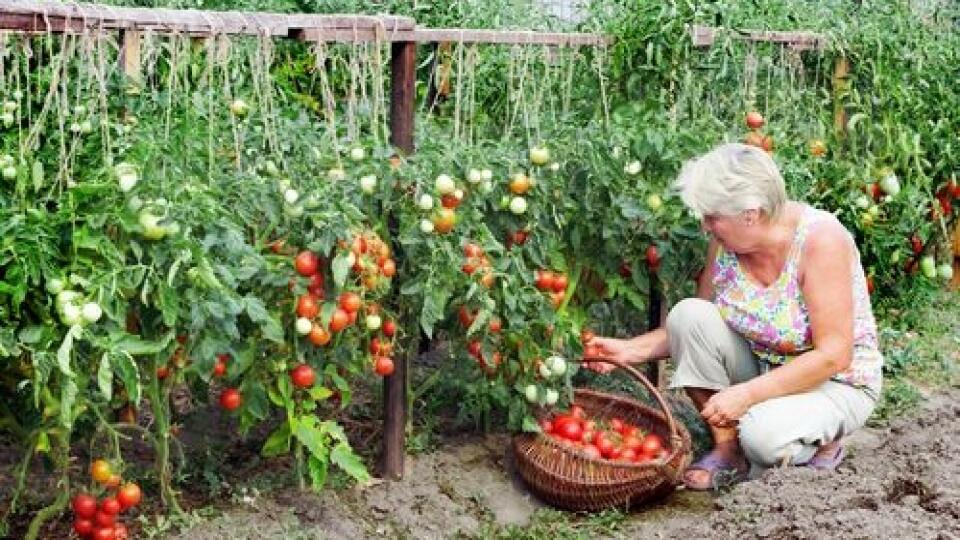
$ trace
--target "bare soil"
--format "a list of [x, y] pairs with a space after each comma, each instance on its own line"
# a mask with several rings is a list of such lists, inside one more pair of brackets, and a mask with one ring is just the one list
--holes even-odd
[[[695, 535], [700, 538], [859, 538], [960, 539], [960, 388], [929, 396], [920, 410], [883, 428], [866, 428], [848, 439], [848, 457], [836, 472], [819, 472], [801, 468], [775, 469], [725, 492], [701, 493], [680, 490], [649, 508], [633, 512], [595, 538], [673, 538]], [[460, 437], [446, 442], [440, 451], [409, 457], [405, 479], [398, 482], [377, 482], [361, 487], [330, 489], [315, 495], [281, 489], [242, 497], [239, 503], [222, 508], [219, 515], [166, 538], [189, 540], [223, 539], [327, 539], [397, 538], [426, 539], [512, 537], [508, 532], [543, 519], [545, 506], [526, 491], [513, 472], [505, 435]], [[590, 516], [569, 516], [573, 525], [589, 522]]]

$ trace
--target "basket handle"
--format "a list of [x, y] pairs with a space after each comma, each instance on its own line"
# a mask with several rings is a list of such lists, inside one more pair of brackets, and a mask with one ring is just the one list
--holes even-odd
[[[671, 438], [670, 453], [660, 462], [664, 464], [672, 461], [680, 450], [683, 440], [679, 432], [678, 426], [674, 417], [669, 407], [666, 403], [661, 394], [643, 374], [635, 368], [627, 364], [620, 361], [607, 358], [597, 357], [599, 358], [590, 358], [589, 362], [604, 362], [624, 370], [643, 386], [647, 391], [656, 401], [660, 408], [665, 414]], [[681, 471], [677, 471], [677, 474], [671, 474], [672, 477], [676, 477]]]

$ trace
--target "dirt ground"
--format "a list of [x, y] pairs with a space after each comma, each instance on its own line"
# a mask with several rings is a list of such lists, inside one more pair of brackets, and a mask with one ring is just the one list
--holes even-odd
[[835, 474], [798, 468], [777, 469], [723, 493], [697, 493], [679, 490], [657, 505], [631, 513], [599, 533], [595, 531], [578, 533], [577, 525], [590, 523], [590, 517], [549, 513], [541, 503], [529, 495], [513, 473], [504, 435], [461, 438], [444, 444], [441, 451], [410, 457], [403, 482], [378, 482], [362, 487], [329, 489], [320, 494], [302, 494], [284, 490], [242, 496], [238, 503], [179, 533], [162, 537], [186, 540], [255, 539], [337, 539], [396, 538], [424, 539], [514, 537], [526, 526], [553, 519], [568, 520], [567, 536], [577, 538], [675, 538], [693, 534], [701, 538], [833, 538], [960, 539], [960, 387], [930, 396], [920, 410], [883, 428], [866, 428], [848, 439], [849, 456]]

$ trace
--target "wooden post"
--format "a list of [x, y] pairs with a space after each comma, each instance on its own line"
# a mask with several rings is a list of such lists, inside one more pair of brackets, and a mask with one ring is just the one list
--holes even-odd
[[140, 69], [141, 59], [141, 47], [140, 32], [137, 30], [126, 29], [121, 31], [122, 37], [122, 44], [120, 52], [120, 61], [123, 73], [131, 82], [137, 85], [141, 83]]
[[396, 42], [392, 44], [391, 67], [391, 108], [390, 113], [391, 143], [405, 153], [409, 154], [414, 152], [413, 130], [414, 126], [416, 69], [416, 42]]
[[839, 57], [836, 61], [832, 80], [834, 103], [834, 130], [837, 137], [841, 138], [846, 135], [847, 115], [844, 106], [844, 102], [849, 85], [850, 65], [848, 58], [844, 55]]
[[[655, 274], [651, 274], [650, 278], [651, 280], [649, 301], [647, 317], [647, 331], [658, 328], [662, 325], [664, 313], [663, 296], [660, 287], [659, 280]], [[662, 388], [662, 383], [661, 379], [663, 374], [662, 365], [662, 361], [652, 361], [645, 364], [645, 374], [651, 383], [658, 388]]]
[[953, 265], [954, 273], [951, 283], [951, 289], [956, 290], [960, 289], [960, 220], [958, 220], [955, 225], [953, 233], [952, 244]]
[[[418, 352], [414, 349], [396, 357], [394, 373], [385, 379], [383, 386], [383, 414], [384, 422], [381, 473], [383, 478], [394, 480], [402, 478], [404, 471], [405, 449], [405, 433], [407, 414], [407, 374], [408, 360]], [[415, 108], [416, 52], [416, 42], [397, 42], [392, 44], [391, 67], [391, 108], [390, 113], [391, 143], [401, 152], [409, 154], [414, 151], [413, 129]]]

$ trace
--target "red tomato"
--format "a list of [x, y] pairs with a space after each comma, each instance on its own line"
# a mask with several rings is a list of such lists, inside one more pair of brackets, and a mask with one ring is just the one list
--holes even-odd
[[291, 379], [295, 387], [300, 388], [308, 388], [314, 385], [315, 379], [313, 368], [306, 364], [300, 364], [291, 371]]
[[339, 298], [339, 306], [345, 311], [349, 313], [357, 312], [360, 308], [361, 302], [360, 296], [356, 293], [352, 292], [343, 292]]
[[309, 294], [304, 294], [298, 298], [296, 309], [297, 316], [309, 319], [315, 318], [320, 313], [320, 306], [317, 301], [316, 298]]
[[394, 370], [394, 364], [391, 358], [384, 356], [377, 356], [376, 359], [374, 369], [375, 373], [381, 376], [388, 376], [392, 374]]
[[468, 258], [474, 258], [482, 256], [482, 249], [477, 245], [473, 243], [467, 243], [464, 247], [464, 255]]
[[86, 519], [90, 519], [94, 517], [97, 507], [97, 501], [92, 495], [85, 493], [79, 493], [72, 498], [71, 507], [76, 517]]
[[547, 434], [551, 434], [554, 428], [553, 423], [549, 420], [542, 420], [540, 423], [540, 427], [543, 433]]
[[331, 336], [320, 324], [314, 323], [308, 336], [309, 341], [316, 346], [323, 346], [330, 342]]
[[621, 264], [618, 269], [619, 275], [624, 278], [628, 278], [632, 277], [632, 269], [630, 264], [624, 261]]
[[227, 371], [227, 367], [226, 363], [218, 359], [215, 363], [213, 370], [213, 375], [216, 377], [221, 377], [225, 375]]
[[307, 289], [309, 294], [314, 296], [316, 298], [323, 298], [324, 294], [324, 281], [323, 274], [317, 273], [310, 276]]
[[624, 428], [624, 424], [622, 420], [616, 417], [615, 417], [610, 420], [609, 424], [610, 428], [618, 433], [622, 433]]
[[295, 270], [301, 275], [307, 277], [311, 276], [317, 272], [319, 265], [319, 260], [316, 254], [310, 251], [301, 251], [296, 257], [294, 262]]
[[393, 337], [396, 332], [396, 324], [392, 319], [388, 319], [383, 322], [382, 329], [384, 335], [388, 337]]
[[121, 509], [127, 509], [135, 506], [139, 504], [142, 498], [142, 493], [140, 487], [135, 483], [127, 483], [120, 488], [117, 493], [117, 501], [119, 502]]
[[461, 306], [458, 311], [458, 318], [460, 322], [463, 327], [468, 328], [472, 325], [473, 321], [476, 316], [476, 311], [472, 312], [465, 307], [466, 306]]
[[623, 447], [626, 449], [630, 449], [636, 451], [640, 450], [642, 446], [642, 439], [635, 436], [626, 436], [623, 440]]
[[91, 519], [83, 518], [74, 519], [73, 528], [77, 535], [83, 537], [89, 537], [93, 533], [94, 529], [94, 524]]
[[620, 454], [619, 459], [626, 461], [635, 461], [637, 456], [637, 452], [633, 449], [629, 448], [624, 448]]
[[356, 323], [358, 316], [359, 312], [357, 311], [353, 311], [351, 312], [347, 312], [348, 318], [348, 325], [352, 325]]
[[354, 254], [358, 256], [367, 252], [367, 245], [366, 241], [363, 236], [359, 235], [355, 235], [353, 239], [350, 249]]
[[166, 365], [162, 365], [157, 368], [156, 373], [158, 380], [164, 380], [169, 376], [170, 372], [170, 368]]
[[222, 408], [228, 411], [232, 411], [236, 409], [240, 406], [242, 401], [240, 392], [234, 388], [226, 388], [221, 393], [219, 399], [219, 403]]
[[490, 332], [495, 333], [499, 333], [502, 329], [502, 321], [496, 317], [492, 317], [489, 322], [489, 328]]
[[910, 241], [912, 250], [915, 255], [920, 255], [923, 251], [924, 246], [921, 238], [915, 234], [911, 236]]
[[376, 356], [381, 354], [382, 345], [380, 340], [377, 336], [371, 339], [369, 347], [369, 351], [372, 355]]
[[663, 442], [661, 437], [655, 434], [650, 433], [643, 438], [640, 452], [652, 457], [656, 457], [663, 448]]
[[651, 245], [647, 247], [645, 255], [648, 266], [652, 271], [656, 271], [658, 268], [660, 263], [660, 259], [658, 251], [656, 245]]
[[537, 270], [535, 273], [535, 285], [539, 290], [544, 291], [553, 290], [554, 276], [552, 272], [548, 270]]
[[330, 332], [339, 332], [348, 326], [350, 322], [349, 313], [338, 307], [333, 314], [330, 323]]
[[583, 434], [583, 429], [580, 423], [574, 419], [572, 419], [573, 421], [566, 422], [556, 428], [556, 432], [561, 436], [572, 441], [581, 441]]
[[116, 520], [116, 513], [110, 513], [106, 512], [101, 509], [97, 511], [93, 520], [95, 525], [99, 527], [107, 527], [112, 528]]
[[114, 527], [114, 536], [115, 540], [127, 540], [129, 537], [129, 533], [126, 527], [123, 523], [117, 523]]
[[580, 406], [575, 404], [570, 407], [569, 414], [571, 417], [576, 418], [581, 420], [585, 419], [586, 415], [584, 409]]
[[480, 358], [482, 351], [482, 343], [478, 340], [473, 340], [468, 343], [467, 349], [469, 354], [475, 358]]
[[564, 274], [556, 274], [553, 280], [552, 287], [552, 291], [559, 293], [565, 291], [568, 285], [568, 277]]
[[606, 458], [610, 458], [613, 452], [614, 448], [614, 444], [609, 438], [602, 434], [599, 434], [594, 441], [594, 445], [600, 453], [602, 457]]
[[763, 116], [759, 112], [755, 111], [751, 111], [746, 114], [745, 121], [748, 128], [753, 129], [758, 129], [763, 126], [765, 121]]
[[476, 261], [472, 259], [468, 259], [468, 261], [461, 266], [462, 272], [468, 275], [472, 275], [476, 271], [477, 267]]
[[396, 262], [392, 259], [386, 259], [380, 267], [381, 272], [384, 276], [388, 278], [392, 278], [396, 273]]
[[115, 527], [111, 526], [106, 526], [95, 530], [93, 534], [93, 540], [117, 540], [116, 534]]

